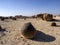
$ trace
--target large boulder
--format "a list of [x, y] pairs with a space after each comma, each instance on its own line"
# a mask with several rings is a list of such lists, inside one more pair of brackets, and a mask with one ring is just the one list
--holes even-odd
[[43, 17], [44, 20], [49, 21], [53, 20], [53, 15], [51, 14], [44, 14]]
[[33, 38], [35, 36], [36, 32], [36, 30], [30, 22], [26, 23], [25, 23], [22, 28], [21, 30], [21, 34], [23, 38]]
[[37, 17], [39, 19], [45, 20], [43, 18], [43, 14], [37, 14], [36, 18]]

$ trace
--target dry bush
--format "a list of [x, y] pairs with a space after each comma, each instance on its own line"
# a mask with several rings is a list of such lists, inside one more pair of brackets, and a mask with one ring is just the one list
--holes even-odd
[[14, 17], [18, 18], [22, 18], [22, 15], [17, 15]]
[[16, 20], [16, 17], [10, 16], [9, 19]]
[[26, 20], [26, 17], [23, 19]]
[[38, 16], [34, 15], [32, 16], [30, 17], [32, 18], [36, 18]]
[[16, 17], [11, 18], [14, 20], [16, 20]]
[[4, 17], [0, 17], [1, 21], [4, 21], [5, 18]]
[[4, 17], [5, 19], [9, 19], [9, 17]]
[[10, 16], [9, 19], [12, 19], [14, 17]]
[[14, 17], [19, 18], [21, 18], [17, 15]]

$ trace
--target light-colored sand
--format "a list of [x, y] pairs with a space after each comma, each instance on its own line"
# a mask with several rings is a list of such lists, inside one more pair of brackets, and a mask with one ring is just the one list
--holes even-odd
[[[35, 19], [25, 19], [27, 20], [21, 19], [17, 19], [16, 21], [12, 20], [10, 20], [0, 21], [0, 24], [4, 30], [4, 27], [6, 31], [0, 31], [0, 45], [60, 45], [60, 22], [59, 21], [55, 22], [57, 23], [57, 26], [56, 27], [52, 27], [51, 24], [51, 22], [44, 21]], [[37, 32], [36, 37], [33, 39], [25, 39], [21, 38], [21, 34], [20, 33], [21, 27], [23, 27], [23, 25], [27, 22], [31, 22], [34, 27], [36, 28]]]

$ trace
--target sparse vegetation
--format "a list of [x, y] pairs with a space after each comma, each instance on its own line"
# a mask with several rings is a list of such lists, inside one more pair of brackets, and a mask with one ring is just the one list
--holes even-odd
[[9, 18], [13, 20], [16, 20], [16, 17], [10, 16]]
[[14, 17], [11, 19], [16, 20], [16, 18]]
[[14, 17], [10, 16], [9, 19], [12, 19]]
[[5, 18], [3, 17], [2, 16], [1, 21], [4, 21]]

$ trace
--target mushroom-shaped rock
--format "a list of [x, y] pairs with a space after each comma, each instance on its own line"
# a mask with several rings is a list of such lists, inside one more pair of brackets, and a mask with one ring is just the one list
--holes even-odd
[[21, 30], [21, 34], [23, 38], [33, 38], [35, 36], [36, 32], [36, 30], [31, 23], [32, 22], [27, 22], [29, 23], [25, 23]]

